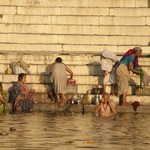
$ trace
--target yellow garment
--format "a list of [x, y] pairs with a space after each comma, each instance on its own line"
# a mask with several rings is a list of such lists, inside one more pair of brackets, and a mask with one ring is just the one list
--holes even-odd
[[118, 94], [119, 96], [123, 94], [123, 93], [127, 93], [129, 89], [129, 85], [130, 75], [129, 71], [126, 65], [122, 64], [120, 64], [116, 71], [117, 75], [118, 85]]

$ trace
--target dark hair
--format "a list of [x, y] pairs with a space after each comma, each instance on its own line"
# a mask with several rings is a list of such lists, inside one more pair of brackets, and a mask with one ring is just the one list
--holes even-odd
[[25, 75], [26, 77], [26, 74], [24, 73], [20, 73], [18, 76], [18, 81], [21, 81], [22, 80]]
[[55, 60], [55, 62], [61, 63], [62, 61], [61, 57], [57, 57]]

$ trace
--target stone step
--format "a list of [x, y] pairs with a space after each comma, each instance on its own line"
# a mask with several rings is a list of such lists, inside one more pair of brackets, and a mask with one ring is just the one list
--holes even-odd
[[[145, 46], [149, 44], [149, 36], [119, 36], [121, 35], [111, 36], [93, 35], [92, 36], [86, 35], [87, 36], [83, 35], [43, 35], [25, 34], [6, 34], [2, 33], [4, 34], [0, 34], [1, 43], [24, 44], [47, 44], [49, 41], [49, 44], [55, 44], [55, 45], [64, 43], [62, 44], [67, 45], [67, 44], [72, 45], [87, 45], [88, 42], [88, 45], [108, 45], [108, 46], [112, 45], [116, 46], [120, 46], [127, 45], [125, 46], [132, 45], [139, 45], [139, 42], [141, 46]], [[7, 38], [7, 43], [6, 41]], [[141, 21], [142, 23], [142, 20]], [[21, 40], [18, 40], [19, 39]]]
[[[88, 95], [84, 93], [78, 94], [67, 93], [66, 96], [67, 100], [73, 99], [72, 98], [76, 100], [79, 94], [81, 97], [81, 101], [85, 104], [91, 104], [95, 98], [95, 94], [88, 94]], [[139, 101], [141, 105], [150, 105], [150, 103], [149, 99], [150, 95], [128, 95], [127, 98], [127, 102], [131, 104], [132, 103], [135, 101]], [[37, 103], [47, 103], [52, 102], [52, 100], [48, 94], [49, 93], [35, 93], [35, 96]], [[118, 96], [114, 95], [116, 96], [110, 95], [110, 97], [116, 105], [117, 104], [119, 103], [119, 99]], [[102, 96], [102, 95], [99, 95], [101, 100]]]
[[[74, 75], [74, 78], [77, 82], [77, 84], [82, 85], [101, 84], [103, 84], [103, 80], [104, 76], [102, 75]], [[34, 75], [28, 74], [27, 77], [27, 83], [38, 84], [50, 84], [52, 81], [50, 77], [50, 75]], [[14, 75], [2, 74], [4, 75], [0, 75], [0, 80], [4, 83], [11, 83], [13, 81], [17, 81], [18, 77], [18, 75]], [[140, 79], [138, 75], [132, 75], [131, 73], [131, 78], [130, 85], [139, 85], [140, 83]], [[68, 77], [69, 79], [69, 76]]]
[[[98, 84], [102, 85], [103, 81], [103, 77], [102, 75], [100, 79], [99, 76], [76, 76], [73, 78], [77, 80], [77, 85], [76, 89], [74, 88], [73, 88], [74, 90], [72, 91], [76, 91], [78, 93], [86, 93], [88, 89], [89, 89], [94, 85]], [[51, 84], [50, 80], [48, 76], [32, 75], [28, 75], [27, 78], [27, 84], [32, 84], [33, 88], [37, 91], [35, 92], [48, 92], [46, 91], [50, 89]], [[3, 84], [4, 89], [8, 89], [12, 86], [11, 82], [17, 81], [18, 75], [1, 75], [1, 81]], [[137, 93], [138, 89], [138, 87], [140, 84], [140, 82], [139, 77], [132, 77], [130, 83], [129, 94], [133, 94]], [[110, 85], [107, 86], [107, 91], [111, 92], [110, 91]], [[145, 87], [148, 89], [150, 88], [150, 86]], [[145, 93], [149, 93], [148, 91]]]
[[[12, 24], [15, 22], [15, 24], [20, 24], [27, 25], [25, 24], [40, 25], [47, 25], [51, 24], [58, 25], [96, 25], [96, 26], [101, 25], [126, 25], [137, 26], [137, 25], [141, 26], [145, 25], [149, 25], [149, 17], [147, 16], [108, 16], [90, 16], [92, 15], [87, 16], [83, 15], [84, 16], [63, 15], [59, 15], [61, 16], [55, 15], [47, 15], [49, 16], [41, 15], [30, 15], [26, 14], [24, 15], [16, 14], [18, 15], [11, 14], [13, 15], [4, 15], [2, 20], [0, 20], [0, 23], [5, 24], [5, 23]], [[43, 22], [40, 21], [43, 20]]]
[[[134, 35], [142, 36], [146, 36], [150, 35], [150, 27], [148, 26], [145, 27], [144, 25], [138, 26], [134, 26], [134, 29], [132, 25], [128, 26], [118, 26], [111, 24], [113, 25], [101, 25], [99, 28], [99, 25], [95, 26], [87, 25], [81, 26], [73, 25], [69, 26], [63, 25], [44, 25], [20, 24], [10, 24], [6, 26], [5, 24], [0, 24], [1, 30], [0, 32], [1, 34], [5, 32], [6, 33], [26, 34], [37, 34], [35, 35], [41, 34], [45, 35], [49, 34], [51, 35], [55, 34], [62, 35], [94, 35], [92, 34], [100, 35], [104, 35], [115, 36], [119, 35], [124, 36], [124, 35], [131, 36], [136, 36]], [[38, 27], [38, 31], [37, 29]]]
[[[134, 47], [138, 45], [132, 45], [134, 44], [128, 45], [100, 45], [92, 45], [88, 44], [84, 45], [74, 45], [58, 43], [56, 44], [46, 44], [48, 43], [42, 44], [36, 44], [38, 43], [32, 44], [19, 44], [13, 43], [9, 44], [5, 43], [0, 43], [1, 51], [1, 52], [14, 53], [21, 53], [19, 52], [25, 53], [29, 53], [29, 52], [33, 54], [41, 53], [41, 55], [44, 55], [40, 52], [44, 52], [44, 54], [53, 54], [55, 53], [56, 55], [56, 51], [57, 49], [57, 54], [56, 56], [60, 55], [60, 56], [65, 54], [69, 55], [67, 54], [98, 54], [105, 49], [108, 49], [116, 53], [118, 53], [122, 55], [129, 49]], [[143, 52], [144, 55], [149, 55], [149, 46], [147, 45], [143, 45], [142, 47], [144, 51]], [[45, 60], [44, 62], [47, 63], [49, 62]], [[33, 63], [34, 65], [34, 62]]]
[[[49, 68], [51, 63], [53, 63], [58, 55], [55, 54], [39, 55], [41, 54], [20, 54], [17, 53], [13, 54], [1, 54], [0, 57], [0, 67], [1, 65], [0, 73], [3, 74], [4, 74], [10, 63], [11, 63], [14, 61], [22, 60], [29, 64], [30, 65], [29, 70], [30, 74], [39, 74], [43, 75], [45, 74], [49, 74]], [[73, 71], [75, 75], [102, 75], [101, 67], [100, 52], [97, 54], [85, 54], [63, 55], [59, 55], [64, 60], [63, 62], [68, 65], [69, 68]], [[139, 59], [139, 63], [142, 68], [149, 73], [149, 69], [148, 69], [150, 65], [150, 57], [144, 56], [140, 58]], [[119, 59], [122, 57], [118, 56], [118, 60]]]
[[[100, 52], [94, 52], [90, 51], [90, 54], [87, 50], [87, 52], [81, 51], [82, 52], [75, 51], [72, 53], [71, 51], [67, 53], [63, 53], [65, 54], [59, 52], [56, 54], [57, 53], [45, 52], [43, 53], [35, 51], [33, 52], [23, 52], [25, 53], [17, 52], [4, 52], [3, 50], [3, 54], [1, 51], [0, 58], [0, 64], [7, 64], [7, 65], [12, 62], [18, 60], [23, 60], [31, 65], [37, 65], [41, 66], [43, 65], [48, 66], [46, 65], [50, 64], [55, 61], [56, 57], [61, 57], [65, 64], [70, 65], [91, 65], [99, 65], [100, 63], [100, 53], [105, 49], [102, 49], [98, 51]], [[144, 54], [145, 50], [143, 47], [143, 54], [144, 56], [139, 58], [139, 63], [140, 61], [141, 65], [148, 65], [149, 67], [150, 58], [150, 54], [149, 49], [146, 50], [147, 52], [145, 53]], [[118, 59], [119, 60], [126, 51], [132, 47], [124, 47], [121, 53], [116, 52]]]
[[[87, 64], [81, 64], [83, 65], [77, 64], [73, 65], [71, 64], [66, 65], [72, 70], [75, 76], [79, 76], [77, 75], [84, 76], [99, 76], [103, 75], [103, 71], [101, 69], [101, 62], [99, 61], [100, 62], [95, 62]], [[34, 75], [39, 75], [44, 76], [49, 75], [50, 68], [50, 64], [33, 64], [35, 65], [31, 64], [31, 66], [29, 63], [30, 66], [28, 70], [29, 74]], [[150, 61], [144, 62], [145, 61], [140, 61], [140, 65], [144, 71], [145, 70], [149, 75], [150, 73], [150, 69], [149, 71], [150, 64], [149, 66], [150, 62]], [[8, 69], [9, 64], [0, 64], [1, 68], [0, 70], [0, 74], [5, 74], [7, 67]]]
[[[83, 85], [78, 84], [77, 87], [68, 87], [68, 91], [67, 89], [66, 92], [70, 92], [77, 93], [85, 94], [90, 88], [91, 90], [91, 86], [95, 85], [94, 84], [90, 85], [89, 84], [87, 85], [81, 84]], [[41, 93], [45, 93], [50, 90], [50, 85], [46, 84], [32, 84], [32, 88], [36, 90], [34, 91]], [[138, 94], [139, 92], [139, 87], [137, 86], [130, 86], [129, 89], [128, 94]], [[143, 95], [150, 95], [150, 86], [147, 86], [145, 91], [141, 90], [141, 93], [143, 93]], [[6, 91], [13, 85], [10, 83], [3, 83], [3, 86]], [[108, 93], [109, 91], [109, 94], [111, 90], [110, 86], [107, 86], [106, 89]], [[115, 90], [117, 94], [117, 87]]]
[[3, 6], [23, 6], [38, 7], [80, 7], [95, 7], [93, 8], [101, 7], [99, 8], [108, 7], [116, 7], [114, 8], [123, 7], [127, 7], [131, 8], [138, 7], [147, 7], [148, 5], [148, 4], [147, 0], [138, 1], [134, 2], [136, 1], [118, 1], [106, 0], [108, 1], [95, 0], [93, 4], [93, 1], [85, 0], [84, 1], [78, 0], [73, 0], [65, 1], [67, 0], [62, 1], [60, 0], [50, 1], [46, 0], [40, 1], [29, 1], [29, 2], [25, 0], [19, 1], [21, 0], [15, 0], [13, 3], [9, 0], [4, 0], [6, 1], [0, 0], [0, 4]]
[[[83, 115], [87, 113], [94, 113], [94, 111], [96, 107], [96, 105], [88, 104], [67, 104], [63, 106], [65, 107], [58, 107], [58, 104], [57, 103], [47, 102], [41, 102], [43, 103], [38, 103], [34, 105], [34, 111], [39, 112], [43, 111], [47, 111], [51, 113], [57, 114], [58, 113], [73, 113], [71, 114], [76, 113], [82, 113]], [[133, 107], [131, 106], [133, 105], [123, 106], [116, 105], [116, 110], [117, 114], [120, 113], [150, 113], [150, 106], [148, 105], [144, 105], [140, 104], [142, 105], [138, 106], [137, 111], [134, 111]], [[12, 105], [8, 104], [8, 111], [12, 112], [11, 111], [11, 106]]]

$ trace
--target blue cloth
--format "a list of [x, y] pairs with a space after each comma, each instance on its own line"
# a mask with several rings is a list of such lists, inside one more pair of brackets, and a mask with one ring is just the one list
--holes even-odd
[[130, 63], [134, 64], [134, 61], [135, 57], [131, 55], [127, 56], [123, 59], [121, 61], [120, 59], [120, 64], [125, 64], [127, 67], [129, 64]]

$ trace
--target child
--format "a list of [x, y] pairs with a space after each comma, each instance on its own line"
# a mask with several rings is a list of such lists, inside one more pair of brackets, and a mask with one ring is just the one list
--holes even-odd
[[101, 117], [109, 117], [115, 114], [116, 114], [115, 106], [111, 99], [110, 98], [109, 94], [108, 93], [104, 93], [102, 97], [102, 101], [95, 109], [95, 113], [99, 113], [97, 114]]
[[5, 91], [3, 91], [3, 87], [1, 82], [0, 84], [0, 113], [5, 113], [6, 111], [6, 102], [7, 96]]

